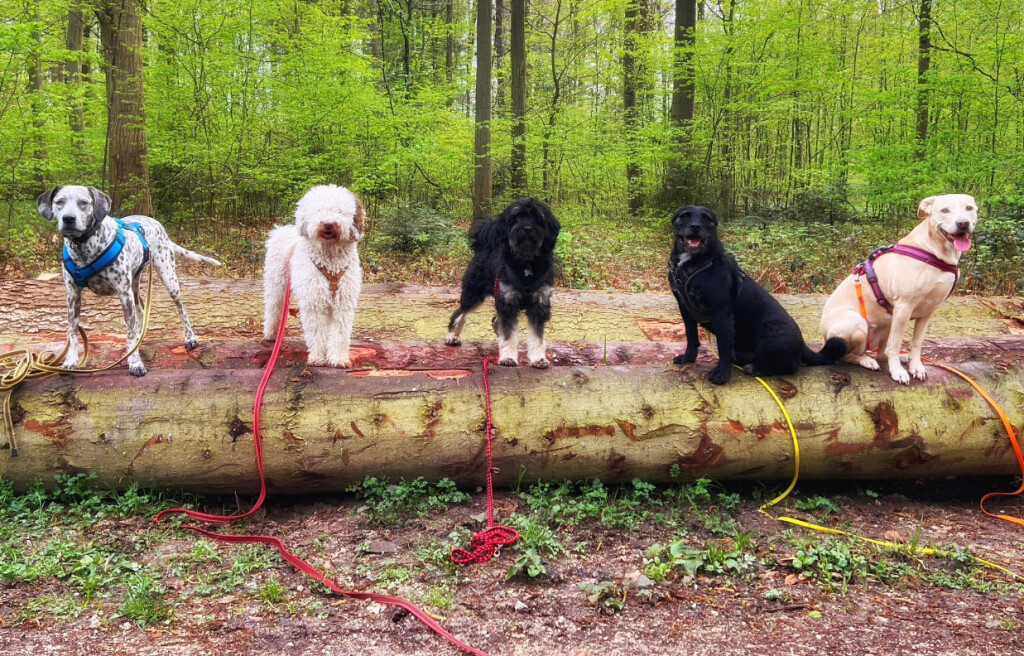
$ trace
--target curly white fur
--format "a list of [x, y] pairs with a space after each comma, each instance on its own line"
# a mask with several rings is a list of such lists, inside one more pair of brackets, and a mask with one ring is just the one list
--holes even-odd
[[[294, 224], [273, 229], [267, 241], [264, 274], [265, 307], [264, 338], [272, 341], [277, 335], [286, 283], [290, 274], [292, 294], [298, 305], [310, 365], [350, 367], [350, 340], [363, 277], [356, 245], [363, 235], [365, 215], [361, 203], [347, 188], [332, 185], [313, 187], [297, 204]], [[335, 276], [342, 272], [333, 294], [328, 274]]]

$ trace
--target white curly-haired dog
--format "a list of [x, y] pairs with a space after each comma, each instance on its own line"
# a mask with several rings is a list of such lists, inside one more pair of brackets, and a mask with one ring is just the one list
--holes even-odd
[[310, 189], [297, 204], [294, 225], [278, 227], [271, 231], [267, 241], [264, 274], [265, 305], [264, 338], [271, 341], [277, 336], [285, 288], [290, 275], [292, 293], [298, 304], [310, 365], [350, 367], [350, 341], [356, 307], [363, 280], [357, 247], [365, 228], [365, 214], [361, 201], [348, 189], [334, 185], [322, 185]]

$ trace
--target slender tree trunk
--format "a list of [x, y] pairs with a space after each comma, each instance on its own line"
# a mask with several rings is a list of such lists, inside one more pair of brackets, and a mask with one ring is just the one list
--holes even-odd
[[65, 82], [73, 87], [72, 109], [69, 118], [69, 127], [76, 135], [76, 140], [80, 140], [80, 135], [84, 130], [84, 104], [80, 96], [82, 80], [82, 55], [84, 39], [84, 27], [83, 14], [81, 10], [71, 10], [68, 15], [68, 28], [66, 38], [66, 48], [73, 56], [69, 57], [65, 65]]
[[491, 92], [492, 70], [491, 0], [478, 0], [477, 11], [477, 51], [475, 133], [475, 172], [473, 194], [473, 206], [474, 216], [491, 213], [492, 199], [492, 181], [490, 151]]
[[917, 158], [922, 161], [926, 155], [929, 111], [928, 74], [930, 66], [930, 57], [931, 43], [930, 39], [931, 23], [931, 10], [932, 0], [921, 0], [919, 18], [919, 33], [917, 111]]
[[526, 170], [527, 162], [526, 137], [527, 123], [526, 119], [527, 101], [527, 79], [525, 35], [526, 0], [511, 0], [511, 88], [513, 121], [512, 132], [511, 179], [513, 189], [518, 194], [525, 193], [529, 187]]
[[498, 119], [503, 115], [506, 92], [507, 76], [504, 67], [504, 60], [506, 52], [504, 33], [505, 0], [495, 0], [494, 19], [494, 63], [495, 91], [494, 114]]
[[551, 151], [551, 142], [558, 119], [559, 103], [561, 96], [561, 78], [557, 66], [557, 50], [561, 20], [562, 0], [555, 0], [555, 15], [550, 34], [550, 55], [549, 59], [552, 85], [552, 95], [551, 102], [548, 112], [548, 121], [545, 127], [542, 141], [543, 183], [544, 192], [549, 199], [554, 198], [553, 189], [552, 171], [554, 166]]
[[723, 170], [721, 176], [721, 188], [719, 202], [719, 211], [723, 218], [731, 216], [733, 208], [733, 199], [735, 183], [735, 155], [732, 148], [732, 141], [736, 135], [733, 124], [733, 113], [730, 105], [733, 92], [732, 77], [733, 64], [732, 59], [735, 49], [733, 41], [735, 5], [735, 0], [729, 0], [724, 29], [728, 40], [724, 55], [726, 61], [725, 68], [725, 78], [722, 103], [721, 134]]
[[34, 163], [34, 182], [36, 190], [42, 190], [45, 183], [45, 166], [47, 158], [44, 135], [45, 121], [45, 105], [42, 94], [43, 88], [43, 68], [41, 34], [38, 24], [39, 17], [36, 13], [36, 6], [33, 2], [30, 17], [33, 21], [33, 27], [32, 36], [34, 47], [28, 71], [29, 87], [33, 117]]
[[625, 25], [626, 41], [623, 57], [623, 102], [624, 120], [627, 144], [627, 161], [626, 168], [628, 203], [630, 215], [637, 216], [642, 208], [643, 199], [641, 186], [642, 168], [636, 161], [636, 145], [638, 137], [637, 133], [640, 123], [639, 111], [637, 105], [637, 96], [639, 88], [642, 84], [642, 65], [637, 58], [643, 42], [643, 26], [645, 22], [643, 0], [627, 0], [625, 11]]
[[667, 184], [670, 202], [680, 204], [693, 199], [694, 195], [692, 170], [688, 162], [692, 147], [690, 135], [694, 111], [695, 80], [693, 62], [696, 28], [696, 0], [675, 0], [676, 22], [674, 34], [673, 87], [670, 115], [674, 136], [675, 150], [669, 164]]
[[[454, 0], [446, 0], [446, 12], [445, 16], [446, 32], [445, 59], [445, 64], [446, 82], [451, 85], [454, 78], [455, 31], [454, 22]], [[451, 104], [451, 98], [449, 98], [449, 107]]]
[[111, 214], [152, 214], [152, 203], [149, 182], [149, 168], [145, 121], [141, 7], [138, 0], [101, 0], [96, 11], [99, 22], [106, 77], [106, 89], [108, 112], [107, 135], [107, 185], [112, 201]]

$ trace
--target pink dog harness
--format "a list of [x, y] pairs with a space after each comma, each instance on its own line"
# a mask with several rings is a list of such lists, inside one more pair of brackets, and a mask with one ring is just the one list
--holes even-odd
[[892, 313], [892, 305], [885, 296], [879, 284], [878, 279], [873, 267], [873, 261], [887, 253], [895, 253], [916, 259], [943, 271], [955, 274], [953, 284], [947, 297], [951, 295], [956, 286], [959, 276], [959, 267], [941, 260], [931, 252], [912, 246], [900, 244], [894, 244], [876, 249], [868, 258], [853, 269], [853, 273], [856, 277], [855, 282], [859, 286], [859, 280], [861, 276], [865, 277], [870, 285], [878, 303], [888, 312]]

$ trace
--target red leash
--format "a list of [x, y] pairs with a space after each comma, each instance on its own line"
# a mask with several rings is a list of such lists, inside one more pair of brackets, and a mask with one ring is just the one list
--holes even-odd
[[[251, 544], [256, 543], [265, 544], [276, 548], [284, 560], [300, 571], [321, 582], [339, 595], [399, 607], [407, 611], [433, 631], [461, 649], [476, 656], [489, 656], [486, 652], [473, 648], [456, 638], [423, 610], [405, 599], [388, 595], [345, 590], [332, 580], [287, 549], [283, 542], [277, 537], [262, 535], [242, 535], [217, 533], [195, 525], [183, 526], [220, 542]], [[254, 400], [254, 444], [256, 464], [260, 480], [260, 494], [255, 504], [245, 513], [227, 516], [210, 514], [181, 508], [166, 509], [157, 514], [153, 521], [159, 524], [168, 514], [183, 514], [195, 520], [216, 524], [230, 524], [252, 515], [262, 506], [266, 497], [266, 486], [263, 467], [263, 453], [260, 420], [262, 400], [282, 346], [287, 322], [290, 296], [290, 278], [286, 283], [280, 323], [276, 340]], [[485, 386], [486, 382], [486, 366], [485, 362]], [[487, 481], [490, 485], [490, 473]]]
[[[494, 508], [493, 475], [496, 471], [493, 466], [492, 435], [492, 414], [490, 390], [488, 376], [488, 364], [495, 361], [491, 358], [485, 358], [483, 362], [483, 383], [485, 395], [487, 462], [486, 486], [487, 502], [487, 528], [472, 537], [471, 549], [455, 548], [450, 551], [450, 559], [457, 564], [480, 563], [489, 561], [501, 546], [510, 545], [518, 540], [519, 532], [512, 528], [494, 524]], [[496, 278], [495, 289], [498, 283]]]

